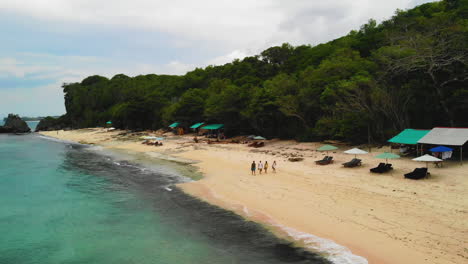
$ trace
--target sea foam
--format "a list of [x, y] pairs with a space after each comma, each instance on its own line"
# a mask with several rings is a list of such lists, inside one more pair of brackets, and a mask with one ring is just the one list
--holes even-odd
[[338, 244], [331, 240], [322, 238], [311, 234], [299, 231], [293, 228], [278, 224], [274, 222], [270, 224], [275, 227], [279, 228], [283, 231], [290, 237], [297, 241], [301, 242], [308, 248], [316, 252], [324, 253], [324, 257], [336, 264], [368, 264], [368, 260], [363, 257], [354, 254], [347, 248]]

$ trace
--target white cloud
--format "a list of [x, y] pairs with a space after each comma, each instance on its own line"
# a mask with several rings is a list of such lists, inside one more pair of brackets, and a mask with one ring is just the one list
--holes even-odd
[[[187, 62], [187, 57], [171, 57], [168, 62], [141, 62], [137, 60], [130, 61], [131, 51], [121, 57], [66, 56], [43, 53], [19, 53], [0, 56], [0, 78], [52, 79], [55, 84], [31, 89], [0, 89], [1, 111], [7, 104], [14, 108], [21, 104], [37, 105], [38, 109], [48, 109], [48, 105], [55, 105], [54, 109], [63, 109], [63, 100], [60, 87], [61, 83], [79, 81], [90, 75], [97, 74], [109, 77], [121, 73], [131, 76], [153, 73], [162, 74], [183, 74], [189, 70], [208, 65], [218, 65], [243, 57], [258, 54], [266, 48], [288, 42], [294, 45], [309, 44], [314, 45], [347, 34], [350, 30], [357, 29], [371, 18], [381, 21], [392, 16], [397, 8], [401, 9], [410, 8], [430, 0], [297, 0], [290, 1], [280, 0], [206, 0], [202, 1], [180, 0], [115, 0], [111, 1], [81, 0], [0, 0], [0, 15], [19, 16], [23, 19], [32, 18], [39, 28], [44, 21], [66, 26], [50, 29], [62, 31], [71, 36], [79, 31], [83, 25], [90, 25], [102, 31], [109, 29], [125, 32], [144, 32], [148, 34], [160, 32], [166, 33], [174, 49], [182, 49], [184, 54], [206, 54], [206, 59]], [[59, 106], [49, 102], [48, 98], [55, 98]], [[129, 37], [139, 41], [137, 34]]]
[[241, 59], [247, 57], [245, 56], [250, 56], [255, 54], [252, 52], [245, 51], [239, 50], [235, 50], [225, 55], [219, 56], [212, 59], [208, 61], [208, 65], [222, 65], [226, 63], [232, 62], [235, 59]]
[[223, 48], [227, 54], [235, 50], [261, 50], [273, 45], [289, 42], [293, 44], [315, 44], [329, 40], [347, 33], [352, 29], [356, 29], [370, 18], [380, 20], [391, 17], [395, 10], [411, 7], [416, 3], [429, 2], [422, 0], [336, 0], [296, 0], [292, 1], [276, 0], [240, 0], [236, 1], [226, 0], [207, 0], [203, 1], [177, 0], [168, 1], [164, 0], [120, 0], [106, 1], [84, 0], [3, 0], [0, 4], [1, 9], [32, 16], [36, 18], [59, 21], [65, 21], [83, 24], [121, 26], [154, 30], [161, 32], [166, 32], [174, 36], [176, 45], [184, 47], [184, 42], [201, 41], [203, 45], [211, 45], [217, 48]]

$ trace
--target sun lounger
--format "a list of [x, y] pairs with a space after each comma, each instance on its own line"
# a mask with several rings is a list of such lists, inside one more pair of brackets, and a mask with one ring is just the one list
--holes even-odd
[[412, 172], [408, 173], [404, 175], [405, 178], [417, 180], [417, 179], [421, 179], [426, 177], [430, 174], [427, 172], [427, 168], [417, 168]]
[[316, 161], [316, 164], [321, 165], [327, 165], [331, 163], [333, 163], [333, 157], [331, 156], [327, 156], [322, 160]]
[[390, 163], [386, 164], [385, 165], [384, 172], [386, 172], [393, 169], [392, 164], [388, 164]]
[[361, 164], [361, 159], [353, 158], [351, 161], [341, 164], [345, 166], [343, 167], [353, 167], [360, 166]]
[[328, 158], [328, 156], [324, 156], [322, 160], [320, 160], [314, 161], [318, 164], [319, 162], [323, 162], [327, 160]]
[[383, 163], [379, 163], [379, 165], [377, 167], [370, 169], [370, 172], [377, 173], [383, 173], [389, 171], [393, 169], [392, 164], [388, 163], [388, 164]]
[[370, 172], [377, 173], [383, 173], [385, 169], [386, 164], [384, 163], [379, 163], [379, 165], [377, 167], [373, 168], [370, 169]]

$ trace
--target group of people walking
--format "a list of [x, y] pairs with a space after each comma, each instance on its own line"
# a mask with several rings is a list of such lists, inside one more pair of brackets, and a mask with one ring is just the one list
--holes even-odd
[[[264, 171], [265, 174], [267, 174], [269, 166], [268, 161], [265, 161], [264, 165], [261, 160], [260, 162], [259, 160], [258, 165], [254, 160], [251, 165], [251, 173], [252, 175], [256, 175], [256, 171], [258, 170], [260, 175]], [[276, 173], [276, 161], [273, 161], [273, 163], [271, 166], [273, 173]]]

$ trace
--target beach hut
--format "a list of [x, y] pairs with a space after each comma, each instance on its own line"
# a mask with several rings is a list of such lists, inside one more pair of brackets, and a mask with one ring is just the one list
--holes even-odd
[[468, 141], [468, 128], [443, 127], [435, 127], [428, 133], [417, 142], [420, 144], [443, 145], [450, 146], [454, 146], [459, 147], [460, 164], [463, 160], [463, 147]]
[[224, 127], [224, 124], [212, 124], [208, 125], [201, 127], [201, 129], [208, 130], [207, 136], [210, 137], [215, 137], [217, 138], [221, 134]]
[[[393, 143], [407, 145], [411, 145], [416, 147], [416, 153], [420, 152], [419, 151], [418, 148], [418, 141], [431, 131], [432, 130], [414, 129], [405, 129], [397, 135], [392, 138], [388, 140], [388, 142]], [[402, 152], [402, 149], [400, 149], [400, 152]]]
[[170, 126], [169, 124], [169, 128], [173, 128], [172, 129], [176, 128], [181, 124], [179, 122], [176, 122], [172, 123]]
[[196, 123], [191, 126], [190, 128], [193, 129], [197, 129], [201, 126], [204, 125], [204, 122], [199, 122], [201, 123]]
[[178, 135], [182, 135], [184, 134], [184, 130], [181, 126], [181, 123], [179, 122], [175, 122], [170, 125], [169, 124], [169, 128], [173, 131], [174, 134]]
[[204, 122], [199, 122], [201, 123], [196, 123], [191, 126], [190, 125], [190, 130], [191, 128], [194, 132], [198, 133], [199, 130], [202, 125], [204, 125]]

